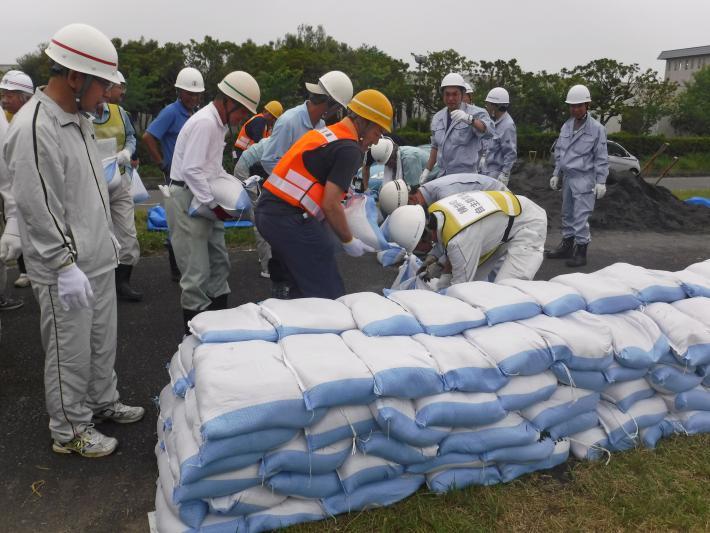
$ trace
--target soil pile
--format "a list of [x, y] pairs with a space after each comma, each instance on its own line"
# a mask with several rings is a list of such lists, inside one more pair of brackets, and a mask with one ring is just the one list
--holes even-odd
[[[610, 173], [607, 182], [607, 192], [604, 198], [596, 201], [595, 209], [589, 220], [591, 227], [596, 228], [623, 230], [705, 232], [710, 230], [710, 209], [706, 207], [688, 205], [678, 199], [665, 187], [651, 185], [630, 173]], [[559, 226], [562, 198], [561, 192], [552, 191], [549, 187], [549, 182], [553, 169], [551, 165], [535, 163], [525, 163], [511, 176], [509, 187], [514, 193], [528, 197], [546, 210], [549, 224], [553, 227]]]

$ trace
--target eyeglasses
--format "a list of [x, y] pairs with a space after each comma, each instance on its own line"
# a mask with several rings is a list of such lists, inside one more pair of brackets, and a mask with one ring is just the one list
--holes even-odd
[[102, 78], [95, 78], [98, 83], [103, 87], [104, 91], [109, 91], [113, 88], [115, 84], [114, 83], [109, 81]]

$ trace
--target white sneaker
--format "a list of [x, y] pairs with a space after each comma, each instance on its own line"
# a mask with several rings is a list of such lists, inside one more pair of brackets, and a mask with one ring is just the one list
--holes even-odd
[[77, 435], [70, 441], [63, 443], [53, 440], [52, 450], [57, 453], [66, 454], [76, 453], [84, 457], [93, 458], [101, 457], [109, 455], [114, 452], [118, 445], [117, 439], [104, 435], [93, 427], [93, 424], [89, 424], [84, 431]]
[[26, 288], [30, 286], [30, 281], [26, 273], [21, 273], [14, 283], [14, 287], [19, 288]]
[[268, 279], [270, 279], [270, 275], [268, 271], [261, 271], [260, 273], [260, 277]]
[[128, 406], [118, 401], [110, 406], [94, 414], [93, 419], [98, 422], [109, 420], [118, 423], [124, 424], [137, 422], [142, 419], [145, 413], [145, 409], [143, 407], [135, 406]]

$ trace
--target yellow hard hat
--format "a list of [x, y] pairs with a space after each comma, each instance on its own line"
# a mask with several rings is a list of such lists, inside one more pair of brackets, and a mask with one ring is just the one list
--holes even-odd
[[282, 115], [283, 111], [283, 107], [281, 103], [274, 100], [267, 103], [263, 108], [276, 118], [278, 118]]
[[356, 94], [347, 106], [354, 113], [363, 118], [379, 125], [387, 132], [391, 132], [393, 117], [393, 107], [385, 95], [377, 90], [367, 89]]

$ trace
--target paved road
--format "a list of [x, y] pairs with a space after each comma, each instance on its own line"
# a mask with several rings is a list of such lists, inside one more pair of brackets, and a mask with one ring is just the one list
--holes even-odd
[[[710, 176], [700, 176], [696, 177], [666, 177], [661, 180], [659, 184], [671, 190], [704, 189], [710, 189]], [[646, 178], [647, 182], [654, 184], [658, 180], [657, 176], [653, 178]]]
[[[143, 304], [119, 303], [119, 337], [116, 366], [122, 398], [127, 402], [148, 407], [148, 416], [139, 423], [126, 426], [102, 423], [101, 430], [120, 439], [119, 450], [111, 457], [91, 460], [73, 456], [61, 456], [51, 452], [43, 394], [43, 357], [38, 334], [38, 310], [29, 290], [18, 291], [28, 302], [22, 309], [2, 314], [3, 335], [0, 344], [0, 424], [3, 434], [0, 440], [0, 515], [4, 524], [0, 530], [16, 532], [45, 531], [117, 531], [146, 532], [148, 512], [154, 508], [156, 467], [153, 449], [156, 442], [156, 411], [152, 401], [169, 381], [165, 366], [182, 337], [177, 285], [169, 281], [167, 261], [163, 256], [144, 258], [135, 269], [134, 283], [147, 294]], [[710, 239], [702, 235], [606, 232], [596, 231], [589, 252], [590, 264], [583, 270], [592, 271], [618, 261], [627, 261], [647, 267], [674, 270], [710, 257]], [[254, 252], [232, 253], [231, 305], [260, 300], [269, 295], [269, 281], [258, 277], [258, 263]], [[390, 284], [395, 275], [394, 269], [382, 269], [371, 256], [357, 259], [341, 258], [341, 267], [349, 292], [368, 290], [377, 291]], [[546, 261], [537, 278], [546, 279], [569, 270], [559, 261]], [[10, 272], [11, 281], [17, 272]]]

